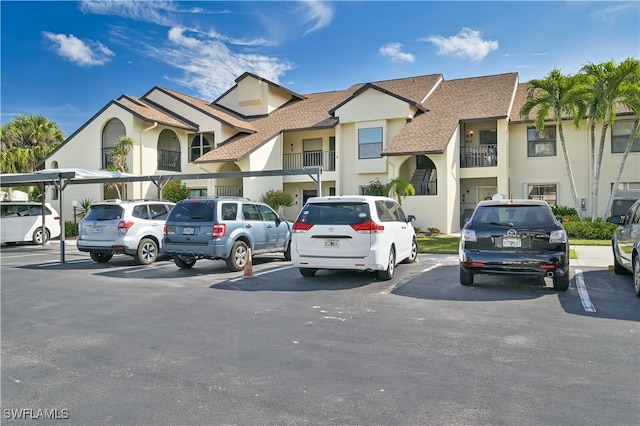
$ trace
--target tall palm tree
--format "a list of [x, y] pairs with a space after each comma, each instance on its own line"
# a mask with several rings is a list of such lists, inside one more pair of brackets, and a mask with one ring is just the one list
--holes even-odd
[[54, 150], [64, 140], [64, 136], [58, 124], [41, 115], [33, 115], [29, 116], [22, 114], [17, 116], [4, 127], [1, 134], [3, 151], [12, 151], [12, 155], [7, 155], [2, 158], [7, 161], [15, 160], [15, 164], [2, 163], [2, 170], [12, 170], [18, 173], [30, 173], [34, 171], [36, 164]]
[[568, 153], [563, 128], [563, 117], [572, 118], [576, 126], [580, 126], [578, 113], [581, 109], [578, 104], [580, 100], [572, 97], [572, 91], [578, 82], [577, 77], [563, 75], [559, 69], [553, 69], [545, 78], [532, 80], [528, 82], [527, 99], [520, 112], [521, 117], [529, 119], [533, 110], [535, 114], [535, 125], [538, 130], [543, 130], [547, 119], [551, 116], [557, 124], [568, 179], [575, 208], [581, 220], [583, 220], [571, 164]]
[[[638, 82], [640, 70], [640, 60], [633, 58], [627, 58], [617, 65], [613, 60], [599, 64], [588, 63], [582, 67], [581, 71], [586, 76], [585, 80], [576, 90], [577, 95], [586, 101], [586, 115], [590, 123], [592, 183], [591, 218], [597, 217], [599, 184], [601, 167], [607, 130], [615, 123], [617, 109], [619, 102], [635, 112], [633, 104], [638, 97]], [[602, 122], [602, 128], [600, 134], [600, 141], [596, 152], [595, 128]]]

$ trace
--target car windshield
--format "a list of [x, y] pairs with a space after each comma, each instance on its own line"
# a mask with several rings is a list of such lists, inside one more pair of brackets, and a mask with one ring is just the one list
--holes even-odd
[[328, 202], [326, 203], [311, 203], [306, 205], [301, 212], [299, 216], [298, 221], [315, 225], [330, 224], [338, 224], [351, 225], [366, 222], [370, 220], [369, 204], [358, 202]]
[[86, 220], [100, 221], [107, 220], [112, 220], [121, 219], [123, 215], [123, 211], [122, 207], [115, 205], [96, 205], [91, 207], [85, 219]]
[[474, 224], [491, 224], [509, 226], [534, 226], [547, 225], [553, 223], [554, 219], [549, 209], [541, 205], [526, 205], [510, 204], [508, 205], [497, 205], [479, 206], [474, 216], [473, 221]]

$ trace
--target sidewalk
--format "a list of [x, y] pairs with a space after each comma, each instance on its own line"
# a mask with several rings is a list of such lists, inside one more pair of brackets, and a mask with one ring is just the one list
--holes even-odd
[[574, 245], [570, 247], [576, 252], [577, 259], [570, 259], [570, 266], [595, 267], [603, 267], [607, 268], [611, 265], [613, 265], [613, 254], [611, 245], [603, 246], [592, 246]]

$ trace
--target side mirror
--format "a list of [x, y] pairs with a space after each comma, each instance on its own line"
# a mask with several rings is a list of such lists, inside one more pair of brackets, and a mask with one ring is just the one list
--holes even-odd
[[408, 215], [407, 218], [407, 222], [411, 223], [415, 222], [416, 218], [414, 215]]
[[282, 222], [286, 222], [287, 221], [284, 215], [281, 215], [276, 218], [276, 225], [278, 225]]

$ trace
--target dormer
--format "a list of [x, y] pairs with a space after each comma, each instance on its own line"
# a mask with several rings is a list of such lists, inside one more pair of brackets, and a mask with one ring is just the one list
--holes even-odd
[[236, 79], [236, 85], [217, 99], [214, 103], [244, 116], [260, 116], [269, 114], [288, 102], [295, 99], [304, 99], [304, 97], [256, 75], [249, 73], [245, 73]]

